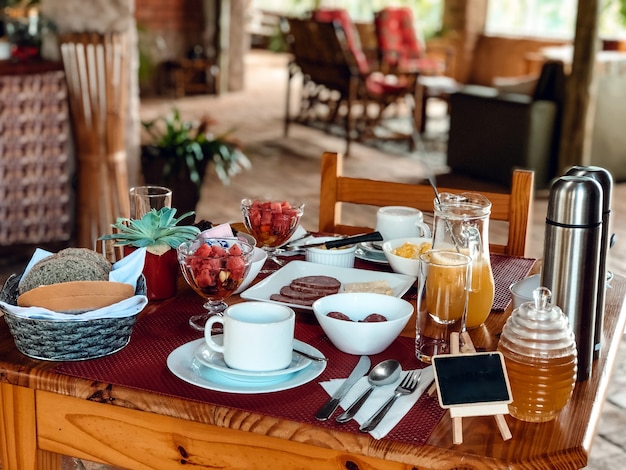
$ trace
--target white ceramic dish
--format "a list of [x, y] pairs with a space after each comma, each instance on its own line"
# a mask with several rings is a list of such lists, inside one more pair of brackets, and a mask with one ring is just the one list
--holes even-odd
[[[327, 249], [323, 247], [312, 247], [308, 248], [304, 245], [306, 249], [306, 261], [312, 262], [320, 264], [350, 268], [354, 266], [355, 253], [358, 245], [353, 245], [342, 247], [335, 249]], [[314, 243], [320, 243], [337, 239], [337, 237], [325, 237], [321, 238], [316, 238]]]
[[[218, 371], [234, 380], [241, 380], [249, 382], [257, 382], [275, 380], [282, 377], [299, 371], [310, 365], [312, 361], [294, 352], [292, 358], [292, 362], [287, 368], [279, 370], [262, 372], [256, 371], [245, 371], [230, 368], [225, 362], [222, 354], [208, 348], [205, 343], [201, 343], [195, 352], [194, 357], [204, 366]], [[223, 335], [217, 334], [212, 337], [217, 344], [222, 344], [223, 339]]]
[[[184, 344], [171, 352], [167, 359], [167, 366], [172, 373], [182, 380], [192, 385], [211, 390], [230, 393], [244, 394], [269, 393], [294, 388], [312, 381], [322, 373], [326, 367], [326, 362], [314, 361], [308, 366], [295, 373], [280, 377], [273, 381], [257, 383], [233, 380], [218, 371], [203, 366], [196, 361], [199, 366], [196, 373], [192, 367], [195, 351], [201, 343], [205, 341], [204, 337]], [[319, 350], [303, 342], [295, 340], [294, 345], [304, 352], [319, 356], [323, 355]]]
[[511, 285], [509, 289], [511, 293], [514, 309], [519, 307], [522, 303], [533, 301], [533, 290], [539, 287], [540, 281], [540, 274], [536, 274], [525, 278]]
[[356, 250], [355, 255], [357, 258], [374, 263], [381, 264], [388, 264], [388, 260], [386, 258], [382, 250], [374, 247], [370, 242], [365, 242], [363, 243], [359, 243]]
[[410, 243], [418, 247], [423, 243], [429, 243], [429, 250], [432, 246], [432, 238], [418, 237], [413, 237], [411, 238], [405, 238], [389, 240], [383, 243], [383, 252], [389, 262], [390, 266], [395, 272], [409, 275], [418, 276], [419, 270], [419, 257], [415, 258], [408, 258], [397, 255], [392, 251], [402, 246], [406, 243]]
[[263, 280], [241, 293], [241, 297], [247, 300], [253, 300], [268, 301], [290, 306], [296, 308], [312, 310], [312, 307], [289, 303], [277, 302], [270, 300], [271, 295], [279, 292], [282, 287], [290, 284], [292, 280], [302, 276], [319, 275], [331, 276], [337, 279], [343, 284], [347, 283], [386, 280], [393, 290], [393, 294], [397, 297], [401, 297], [416, 281], [416, 277], [399, 274], [322, 265], [298, 260], [294, 260]]
[[[356, 355], [370, 355], [377, 354], [385, 350], [398, 336], [409, 320], [414, 310], [413, 305], [406, 300], [382, 294], [368, 293], [341, 293], [324, 297], [314, 302], [313, 307], [315, 316], [323, 330], [334, 345], [343, 352]], [[362, 320], [371, 314], [379, 314], [385, 316], [386, 321], [378, 322], [367, 322]], [[334, 318], [326, 315], [330, 312], [340, 312], [349, 317], [352, 321]]]

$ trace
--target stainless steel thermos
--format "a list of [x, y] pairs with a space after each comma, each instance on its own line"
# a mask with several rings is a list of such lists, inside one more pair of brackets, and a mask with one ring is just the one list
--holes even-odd
[[596, 313], [594, 336], [594, 359], [600, 356], [604, 313], [605, 309], [605, 299], [607, 279], [607, 261], [608, 251], [611, 242], [610, 225], [610, 219], [613, 179], [609, 171], [603, 168], [595, 166], [573, 166], [564, 174], [574, 176], [586, 176], [594, 179], [601, 185], [603, 198], [602, 217], [602, 229], [600, 255], [597, 292]]
[[576, 340], [578, 362], [577, 381], [587, 380], [591, 374], [595, 344], [594, 338], [602, 228], [602, 207], [603, 203], [602, 188], [596, 180], [585, 176], [562, 176], [554, 181], [550, 189], [545, 230], [543, 264], [540, 284], [553, 292], [553, 303], [561, 308], [568, 318]]

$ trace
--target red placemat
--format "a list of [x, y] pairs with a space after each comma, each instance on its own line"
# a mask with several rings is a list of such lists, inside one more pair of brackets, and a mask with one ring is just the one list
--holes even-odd
[[[166, 366], [166, 360], [171, 351], [184, 343], [200, 338], [201, 334], [191, 330], [187, 323], [189, 317], [202, 309], [200, 297], [182, 297], [163, 303], [154, 313], [140, 319], [135, 326], [129, 345], [117, 353], [103, 358], [80, 362], [66, 362], [54, 368], [56, 372], [95, 381], [115, 384], [196, 401], [226, 406], [347, 432], [359, 433], [357, 423], [353, 421], [340, 426], [333, 420], [322, 422], [316, 420], [313, 415], [328, 398], [319, 382], [348, 376], [359, 357], [339, 352], [329, 341], [317, 324], [309, 324], [299, 319], [296, 328], [296, 338], [318, 349], [329, 358], [327, 368], [318, 378], [309, 383], [293, 389], [272, 393], [249, 395], [233, 394], [208, 390], [191, 385], [175, 377]], [[399, 424], [387, 435], [386, 439], [419, 445], [425, 442], [445, 412], [438, 404], [436, 396], [431, 397], [424, 394]], [[370, 357], [373, 365], [387, 358], [394, 358], [400, 361], [405, 370], [424, 367], [414, 356], [414, 338], [399, 337], [385, 352]]]
[[509, 288], [511, 284], [527, 277], [535, 263], [536, 259], [518, 257], [512, 257], [503, 255], [491, 254], [490, 258], [495, 282], [495, 291], [494, 302], [492, 308], [492, 312], [504, 312], [511, 302], [511, 294]]

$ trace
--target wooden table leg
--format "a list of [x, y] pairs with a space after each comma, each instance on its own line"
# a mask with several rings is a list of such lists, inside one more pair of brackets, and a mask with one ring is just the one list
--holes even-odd
[[61, 456], [46, 451], [38, 451], [37, 444], [35, 392], [31, 389], [3, 383], [0, 386], [0, 430], [0, 448], [2, 452], [2, 470], [58, 470], [61, 466]]

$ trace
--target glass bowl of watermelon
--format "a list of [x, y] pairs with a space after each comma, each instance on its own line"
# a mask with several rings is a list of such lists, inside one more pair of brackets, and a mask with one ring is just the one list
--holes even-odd
[[208, 301], [204, 305], [206, 312], [191, 317], [189, 323], [196, 330], [203, 331], [209, 316], [217, 314], [221, 315], [227, 306], [224, 300], [235, 292], [243, 282], [251, 266], [254, 247], [241, 239], [233, 238], [198, 238], [182, 243], [177, 250], [178, 260], [185, 280], [196, 293]]
[[241, 208], [244, 224], [247, 230], [256, 240], [257, 246], [267, 251], [270, 259], [279, 266], [283, 264], [277, 257], [279, 247], [287, 242], [296, 230], [303, 213], [304, 203], [295, 203], [287, 201], [278, 201], [254, 199], [242, 199]]

